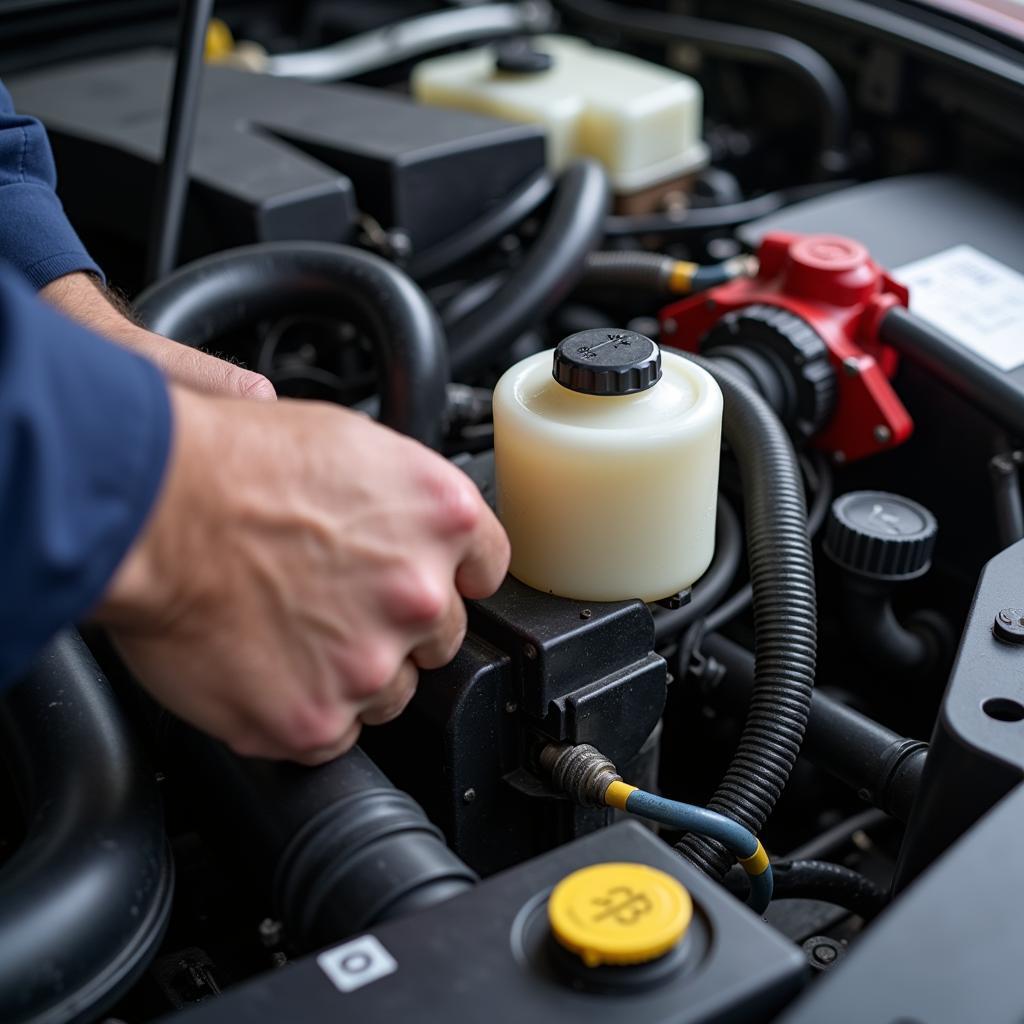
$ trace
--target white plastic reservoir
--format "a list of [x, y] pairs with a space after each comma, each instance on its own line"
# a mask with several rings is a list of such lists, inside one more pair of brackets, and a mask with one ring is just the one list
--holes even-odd
[[567, 337], [557, 348], [528, 357], [506, 372], [496, 386], [493, 401], [498, 512], [512, 543], [511, 573], [524, 583], [545, 592], [585, 601], [660, 600], [686, 589], [704, 573], [713, 556], [723, 401], [719, 386], [706, 371], [674, 352], [660, 352], [654, 341], [631, 331], [593, 330]]
[[701, 141], [703, 96], [699, 83], [684, 74], [626, 54], [594, 47], [582, 40], [564, 36], [542, 36], [533, 41], [530, 60], [509, 60], [500, 49], [484, 47], [428, 59], [417, 65], [412, 76], [413, 93], [420, 102], [472, 111], [512, 120], [543, 125], [546, 129], [549, 167], [558, 171], [576, 156], [590, 156], [604, 163], [616, 194], [629, 195], [693, 173], [707, 162], [707, 146]]

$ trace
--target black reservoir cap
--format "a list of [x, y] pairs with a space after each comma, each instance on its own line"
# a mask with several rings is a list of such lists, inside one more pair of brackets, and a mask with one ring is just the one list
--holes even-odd
[[937, 522], [930, 511], [911, 499], [890, 493], [873, 491], [858, 491], [844, 494], [833, 502], [824, 540], [824, 551], [837, 564], [863, 577], [881, 580], [896, 581], [913, 579], [925, 573], [930, 566], [937, 533]]
[[593, 329], [574, 334], [561, 341], [554, 351], [553, 377], [561, 385], [576, 392], [598, 396], [620, 396], [647, 390], [660, 380], [662, 373], [660, 349], [654, 341], [644, 335], [629, 330]]

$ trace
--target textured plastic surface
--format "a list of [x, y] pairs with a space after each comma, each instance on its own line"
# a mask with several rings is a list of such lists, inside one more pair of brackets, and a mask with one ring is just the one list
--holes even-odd
[[837, 564], [859, 575], [873, 579], [895, 581], [908, 580], [924, 574], [929, 568], [937, 534], [937, 523], [930, 511], [918, 503], [899, 495], [874, 491], [855, 491], [841, 496], [833, 502], [827, 526], [824, 550]]
[[879, 342], [879, 323], [890, 309], [908, 304], [908, 291], [874, 262], [865, 247], [855, 240], [832, 235], [800, 235], [778, 232], [765, 236], [758, 251], [760, 270], [755, 278], [741, 278], [665, 308], [661, 315], [663, 343], [698, 352], [709, 332], [728, 314], [751, 306], [780, 308], [804, 320], [825, 343], [838, 385], [834, 413], [815, 435], [814, 445], [834, 455], [836, 461], [851, 461], [897, 446], [910, 436], [914, 424], [889, 382], [898, 365], [895, 351]]
[[412, 79], [414, 95], [426, 104], [458, 108], [544, 126], [548, 135], [548, 165], [555, 170], [565, 167], [574, 157], [591, 156], [604, 163], [617, 193], [634, 193], [699, 169], [707, 160], [707, 149], [701, 138], [703, 96], [698, 83], [683, 74], [625, 54], [597, 48], [580, 40], [562, 36], [544, 36], [535, 41], [535, 49], [552, 57], [551, 68], [517, 73], [500, 70], [495, 49], [481, 48], [424, 61], [415, 68]]
[[561, 596], [590, 601], [657, 600], [686, 589], [702, 575], [713, 555], [723, 398], [711, 374], [675, 353], [663, 353], [661, 381], [646, 390], [625, 396], [592, 396], [568, 390], [553, 379], [551, 350], [526, 358], [503, 375], [494, 392], [495, 452], [499, 514], [512, 542], [511, 574], [534, 588]]
[[661, 377], [661, 360], [659, 348], [652, 340], [636, 332], [595, 329], [577, 333], [565, 339], [556, 347], [553, 359], [553, 377], [562, 386], [582, 394], [611, 396], [635, 393], [654, 386]]

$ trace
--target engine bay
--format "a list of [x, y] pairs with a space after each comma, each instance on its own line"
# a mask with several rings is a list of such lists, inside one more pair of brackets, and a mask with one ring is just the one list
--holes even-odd
[[[0, 1019], [6, 1022], [549, 1021], [1012, 1022], [1022, 1015], [1015, 863], [1024, 850], [1024, 516], [1019, 473], [1024, 460], [1024, 10], [1015, 33], [957, 5], [891, 0], [437, 3], [412, 0], [221, 3], [207, 26], [200, 3], [97, 3], [37, 3], [1, 12], [0, 73], [18, 108], [47, 126], [69, 219], [148, 328], [266, 374], [281, 397], [349, 405], [440, 452], [471, 477], [512, 538], [512, 571], [494, 597], [467, 602], [468, 635], [450, 665], [421, 673], [416, 699], [395, 722], [364, 730], [357, 749], [315, 769], [242, 757], [158, 707], [137, 686], [100, 630], [59, 635], [24, 681], [0, 699]], [[179, 121], [185, 142], [176, 185], [172, 144]]]

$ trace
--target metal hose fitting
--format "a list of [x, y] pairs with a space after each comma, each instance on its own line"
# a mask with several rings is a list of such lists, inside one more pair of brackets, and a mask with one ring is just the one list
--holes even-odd
[[579, 805], [598, 807], [605, 806], [605, 794], [610, 784], [621, 779], [613, 763], [594, 747], [588, 744], [548, 744], [541, 751], [539, 757], [540, 766], [549, 777], [555, 787], [564, 791]]

